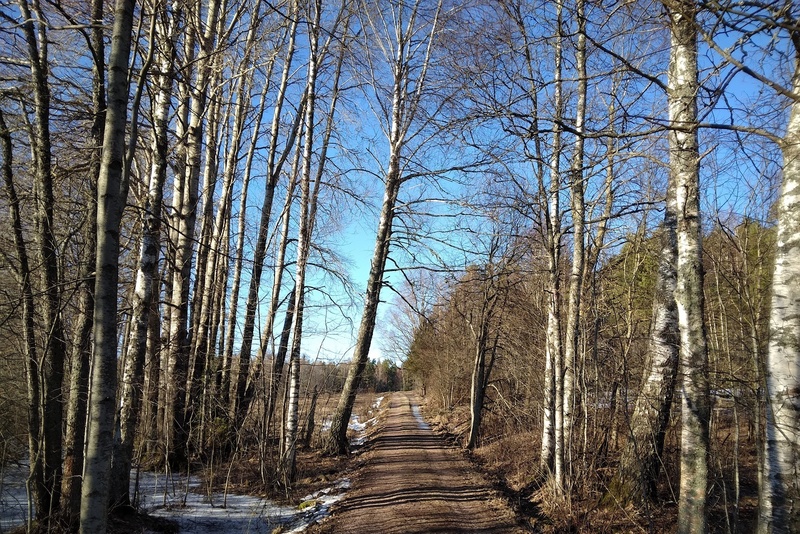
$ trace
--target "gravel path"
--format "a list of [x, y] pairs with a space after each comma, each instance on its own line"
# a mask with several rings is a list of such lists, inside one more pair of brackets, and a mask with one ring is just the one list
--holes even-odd
[[512, 511], [483, 478], [458, 451], [449, 446], [424, 423], [412, 398], [404, 393], [395, 393], [389, 400], [388, 413], [377, 431], [372, 435], [364, 464], [355, 475], [351, 489], [340, 503], [334, 507], [332, 517], [307, 531], [314, 534], [379, 533], [383, 534], [430, 533], [526, 533], [518, 524]]

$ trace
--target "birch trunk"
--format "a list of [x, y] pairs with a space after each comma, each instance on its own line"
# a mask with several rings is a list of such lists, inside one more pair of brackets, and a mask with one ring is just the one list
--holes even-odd
[[101, 166], [98, 184], [98, 198], [97, 217], [98, 222], [94, 325], [94, 356], [92, 370], [86, 461], [82, 491], [80, 531], [84, 533], [102, 533], [106, 531], [110, 488], [110, 475], [113, 446], [114, 422], [116, 411], [118, 266], [120, 242], [120, 223], [126, 200], [123, 193], [127, 191], [124, 183], [125, 135], [127, 119], [128, 89], [128, 64], [130, 55], [134, 0], [116, 0], [109, 66], [108, 104]]
[[286, 487], [294, 480], [296, 473], [296, 449], [299, 427], [300, 362], [302, 337], [305, 287], [305, 281], [316, 209], [315, 207], [321, 174], [317, 174], [313, 192], [311, 188], [311, 170], [315, 121], [317, 77], [319, 69], [319, 40], [322, 0], [316, 0], [314, 4], [314, 14], [309, 26], [309, 61], [305, 96], [306, 100], [303, 129], [305, 133], [302, 161], [302, 171], [300, 179], [300, 205], [294, 297], [295, 299], [292, 332], [292, 348], [290, 354], [286, 418], [279, 470], [280, 475]]
[[695, 6], [691, 0], [677, 0], [666, 3], [669, 12], [671, 36], [670, 66], [668, 83], [670, 166], [671, 184], [675, 189], [677, 224], [677, 282], [675, 294], [680, 332], [680, 364], [682, 371], [681, 402], [681, 467], [678, 528], [680, 534], [705, 532], [707, 528], [707, 503], [709, 428], [709, 405], [706, 333], [704, 323], [703, 283], [699, 191], [699, 165], [696, 98], [699, 86], [697, 79], [697, 30], [695, 24]]
[[561, 225], [559, 160], [561, 153], [561, 123], [563, 103], [562, 90], [562, 1], [556, 2], [557, 18], [557, 26], [554, 55], [554, 110], [552, 152], [549, 165], [550, 181], [548, 196], [546, 231], [548, 262], [548, 287], [545, 376], [544, 391], [545, 397], [540, 465], [543, 470], [551, 473], [562, 472], [564, 456], [561, 447], [563, 443], [563, 352], [561, 338], [561, 311], [560, 300], [561, 282], [559, 273], [561, 252]]
[[[364, 11], [367, 15], [365, 24], [370, 27], [370, 32], [388, 32], [385, 36], [390, 41], [377, 46], [388, 54], [393, 50], [395, 55], [383, 57], [389, 64], [393, 77], [388, 122], [389, 159], [384, 184], [384, 192], [372, 258], [367, 283], [364, 305], [353, 356], [338, 404], [332, 420], [331, 430], [325, 446], [329, 452], [343, 454], [348, 450], [347, 430], [356, 396], [368, 358], [376, 321], [386, 262], [389, 254], [396, 203], [403, 179], [401, 159], [403, 151], [408, 141], [406, 137], [413, 122], [425, 83], [425, 79], [436, 34], [439, 29], [438, 17], [443, 5], [439, 1], [432, 19], [428, 23], [430, 27], [422, 38], [415, 36], [420, 29], [417, 25], [419, 1], [412, 5], [405, 21], [404, 5], [392, 6], [392, 20], [374, 20], [369, 18], [370, 7], [364, 5]], [[420, 59], [419, 74], [416, 80], [410, 79], [410, 69], [416, 50], [424, 50], [424, 56]], [[412, 45], [412, 38], [421, 40]]]
[[115, 445], [112, 484], [112, 500], [113, 504], [130, 505], [129, 488], [134, 439], [141, 409], [141, 392], [151, 319], [157, 295], [159, 255], [160, 251], [162, 200], [167, 171], [168, 133], [169, 111], [172, 95], [175, 53], [174, 41], [178, 23], [179, 13], [172, 13], [164, 5], [152, 15], [159, 18], [156, 27], [159, 44], [164, 47], [157, 50], [158, 74], [156, 81], [156, 94], [153, 100], [153, 122], [151, 146], [151, 162], [148, 181], [148, 193], [143, 212], [141, 245], [138, 258], [131, 316], [131, 336], [127, 347], [121, 388], [120, 431], [119, 439]]
[[477, 331], [471, 323], [470, 325], [475, 341], [475, 353], [470, 392], [470, 429], [467, 448], [471, 450], [478, 446], [486, 389], [492, 364], [487, 365], [487, 355], [490, 351], [489, 342], [491, 324], [493, 320], [498, 297], [497, 292], [494, 267], [490, 261], [483, 275], [486, 279], [479, 282], [483, 285], [482, 292], [481, 309], [479, 315], [480, 322], [477, 326]]
[[573, 228], [573, 250], [567, 302], [567, 320], [565, 338], [563, 379], [564, 383], [563, 390], [562, 443], [557, 445], [562, 451], [564, 458], [556, 464], [555, 475], [558, 487], [566, 490], [568, 481], [567, 471], [571, 469], [572, 437], [576, 407], [576, 387], [578, 368], [578, 355], [585, 255], [584, 247], [585, 235], [585, 208], [583, 166], [584, 162], [584, 126], [586, 110], [587, 85], [586, 62], [586, 23], [584, 13], [584, 0], [578, 0], [577, 5], [578, 31], [578, 39], [576, 47], [576, 64], [578, 77], [575, 127], [575, 141], [570, 172], [570, 184], [571, 216]]
[[237, 233], [236, 248], [234, 253], [233, 278], [231, 286], [227, 327], [225, 333], [225, 350], [223, 351], [221, 367], [216, 376], [216, 389], [220, 398], [219, 406], [228, 407], [230, 400], [230, 369], [233, 356], [233, 349], [236, 332], [239, 299], [246, 229], [247, 200], [254, 159], [261, 129], [261, 125], [266, 105], [267, 94], [270, 86], [270, 80], [274, 62], [270, 62], [270, 67], [264, 81], [244, 167], [240, 197], [239, 212], [237, 220]]
[[[800, 101], [796, 96], [791, 106], [787, 130], [781, 146], [783, 154], [783, 181], [778, 204], [777, 246], [774, 270], [769, 331], [770, 335], [766, 367], [768, 402], [767, 406], [765, 471], [767, 476], [767, 487], [761, 491], [765, 499], [759, 511], [759, 532], [792, 533], [800, 532], [800, 266], [800, 174]], [[796, 57], [792, 91], [800, 96], [800, 38], [795, 37]]]
[[182, 157], [182, 167], [175, 178], [175, 192], [173, 196], [175, 249], [172, 278], [168, 365], [165, 380], [166, 387], [165, 430], [167, 438], [166, 446], [168, 459], [173, 467], [184, 465], [187, 460], [187, 430], [184, 419], [186, 384], [189, 363], [188, 322], [189, 288], [193, 254], [193, 242], [197, 211], [199, 179], [207, 85], [213, 60], [211, 56], [216, 38], [217, 23], [220, 7], [220, 0], [210, 0], [206, 10], [205, 33], [200, 37], [201, 53], [197, 59], [197, 72], [191, 92], [191, 103], [186, 143]]
[[[293, 139], [287, 142], [285, 151], [279, 156], [278, 148], [280, 128], [295, 48], [299, 8], [297, 2], [293, 1], [291, 5], [292, 21], [282, 77], [273, 114], [269, 137], [269, 147], [267, 157], [267, 177], [257, 240], [253, 255], [253, 266], [245, 308], [245, 314], [239, 356], [239, 371], [236, 380], [231, 380], [231, 387], [229, 417], [233, 422], [244, 417], [240, 405], [246, 389], [251, 356], [257, 304], [266, 251], [274, 195], [283, 165], [293, 144]], [[291, 135], [295, 135], [303, 114], [302, 109], [297, 112], [295, 125]]]
[[637, 399], [630, 425], [630, 435], [621, 455], [619, 468], [609, 488], [608, 497], [623, 506], [630, 501], [640, 505], [655, 498], [656, 483], [661, 464], [661, 456], [673, 398], [678, 369], [680, 336], [679, 338], [677, 307], [675, 302], [677, 251], [675, 187], [668, 185], [664, 219], [661, 229], [661, 244], [652, 313], [650, 336], [643, 384]]

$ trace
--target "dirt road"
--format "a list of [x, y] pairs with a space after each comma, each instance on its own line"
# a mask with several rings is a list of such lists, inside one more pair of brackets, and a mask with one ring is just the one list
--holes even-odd
[[460, 453], [447, 445], [421, 418], [412, 397], [403, 393], [395, 393], [389, 399], [389, 410], [381, 426], [370, 439], [370, 449], [365, 453], [365, 462], [353, 479], [353, 484], [346, 496], [334, 509], [332, 517], [308, 531], [317, 534], [375, 533], [385, 534], [432, 533], [521, 533], [526, 531], [518, 526], [513, 513], [491, 487]]

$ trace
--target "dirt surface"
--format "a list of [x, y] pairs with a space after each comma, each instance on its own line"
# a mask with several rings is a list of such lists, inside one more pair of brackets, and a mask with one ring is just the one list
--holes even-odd
[[449, 446], [424, 423], [412, 396], [402, 393], [396, 393], [387, 399], [389, 408], [376, 432], [371, 436], [362, 466], [353, 477], [353, 483], [345, 498], [334, 508], [332, 517], [306, 531], [314, 534], [377, 533], [385, 534], [428, 533], [519, 533], [527, 532], [518, 525], [513, 512], [486, 481], [458, 451]]

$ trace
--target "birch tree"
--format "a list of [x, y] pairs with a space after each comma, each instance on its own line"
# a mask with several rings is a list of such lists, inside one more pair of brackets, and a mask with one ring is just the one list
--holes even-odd
[[98, 220], [94, 326], [94, 355], [91, 385], [86, 462], [82, 491], [80, 531], [84, 533], [102, 533], [106, 531], [110, 488], [110, 477], [116, 407], [117, 363], [117, 338], [118, 266], [120, 243], [120, 224], [126, 200], [127, 188], [123, 182], [128, 98], [128, 66], [130, 54], [134, 4], [133, 0], [117, 0], [115, 8], [109, 67], [108, 104], [104, 132], [103, 152], [98, 183]]
[[707, 526], [707, 500], [709, 437], [709, 402], [706, 336], [704, 318], [703, 282], [699, 190], [699, 169], [697, 99], [698, 87], [696, 8], [693, 0], [678, 0], [665, 3], [670, 21], [671, 42], [668, 84], [670, 163], [671, 184], [675, 189], [677, 240], [677, 283], [675, 291], [680, 335], [680, 366], [682, 371], [681, 398], [681, 469], [678, 532], [682, 534], [706, 532]]
[[343, 454], [348, 448], [347, 429], [356, 395], [369, 355], [392, 237], [392, 230], [398, 196], [402, 183], [406, 180], [404, 169], [408, 156], [407, 152], [418, 116], [423, 114], [421, 107], [425, 105], [426, 78], [439, 31], [442, 5], [441, 0], [430, 11], [419, 0], [410, 5], [400, 4], [374, 6], [361, 3], [359, 11], [364, 34], [368, 65], [375, 68], [384, 61], [391, 74], [391, 87], [384, 87], [377, 79], [381, 74], [376, 70], [368, 72], [377, 93], [379, 115], [388, 143], [388, 161], [383, 179], [383, 197], [367, 283], [361, 320], [359, 325], [352, 362], [332, 422], [331, 431], [326, 444], [327, 451]]
[[250, 363], [258, 297], [267, 249], [274, 196], [283, 167], [288, 156], [302, 116], [302, 109], [296, 111], [296, 119], [290, 132], [289, 141], [281, 151], [281, 121], [284, 117], [284, 107], [287, 103], [287, 88], [291, 77], [300, 9], [297, 1], [290, 2], [288, 39], [281, 79], [273, 109], [273, 113], [268, 140], [266, 180], [256, 244], [253, 252], [252, 267], [247, 298], [245, 305], [245, 313], [239, 355], [239, 371], [236, 380], [231, 379], [229, 418], [235, 422], [240, 421], [245, 416], [241, 407], [250, 371]]
[[786, 2], [773, 12], [777, 23], [788, 30], [792, 46], [794, 67], [790, 88], [784, 92], [791, 100], [785, 134], [780, 144], [783, 157], [783, 178], [778, 206], [777, 243], [773, 275], [768, 348], [766, 367], [768, 404], [767, 408], [765, 469], [767, 476], [767, 487], [762, 490], [762, 501], [759, 513], [759, 532], [794, 533], [800, 532], [800, 102], [800, 14], [793, 3]]
[[154, 83], [156, 90], [152, 105], [153, 124], [150, 145], [151, 161], [149, 170], [147, 195], [142, 217], [142, 234], [138, 260], [131, 317], [131, 335], [127, 347], [120, 394], [120, 435], [114, 451], [113, 499], [116, 504], [129, 504], [130, 473], [135, 434], [139, 421], [139, 414], [142, 405], [141, 392], [152, 310], [155, 305], [160, 249], [162, 204], [167, 171], [167, 165], [169, 108], [171, 103], [174, 74], [176, 33], [180, 23], [180, 11], [174, 11], [156, 0], [153, 4], [153, 15], [159, 44], [155, 52], [156, 72]]
[[[288, 377], [288, 398], [281, 456], [280, 474], [286, 486], [294, 480], [296, 472], [296, 452], [299, 428], [300, 362], [306, 287], [305, 282], [312, 242], [312, 236], [316, 220], [320, 192], [328, 157], [328, 151], [336, 117], [336, 111], [339, 98], [339, 80], [347, 46], [340, 44], [332, 78], [330, 104], [320, 145], [316, 171], [312, 178], [312, 163], [315, 123], [315, 107], [317, 103], [317, 78], [323, 60], [328, 52], [334, 37], [339, 35], [339, 26], [343, 25], [342, 34], [346, 38], [349, 30], [349, 8], [345, 2], [341, 4], [330, 28], [320, 27], [323, 4], [322, 0], [316, 0], [309, 22], [309, 63], [305, 98], [304, 137], [301, 174], [299, 179], [300, 205], [295, 282], [291, 295], [294, 300], [287, 311], [287, 319], [291, 313], [292, 327], [292, 341]], [[320, 37], [324, 30], [328, 37], [320, 44]]]
[[167, 373], [163, 373], [166, 396], [163, 417], [164, 430], [170, 461], [173, 465], [182, 465], [187, 459], [186, 443], [187, 433], [184, 417], [187, 372], [189, 361], [188, 316], [190, 279], [194, 246], [194, 237], [197, 212], [198, 192], [206, 98], [213, 59], [212, 53], [216, 42], [221, 0], [210, 0], [205, 10], [205, 19], [201, 22], [200, 9], [195, 12], [194, 28], [204, 28], [197, 37], [200, 47], [199, 57], [194, 58], [194, 40], [190, 39], [186, 44], [189, 54], [185, 61], [196, 62], [195, 73], [191, 90], [187, 90], [182, 106], [188, 115], [185, 133], [186, 137], [179, 151], [180, 163], [174, 181], [173, 204], [173, 255], [174, 266], [172, 272]]
[[760, 515], [760, 530], [766, 532], [800, 532], [800, 271], [798, 267], [800, 263], [800, 66], [800, 31], [795, 30], [792, 37], [797, 53], [792, 83], [793, 100], [786, 134], [781, 145], [783, 156], [783, 181], [778, 208], [777, 246], [773, 279], [770, 321], [770, 337], [767, 361], [767, 388], [768, 392], [766, 462], [768, 488], [762, 493], [769, 503], [763, 503]]
[[577, 88], [574, 130], [575, 139], [569, 176], [571, 214], [573, 233], [573, 247], [572, 262], [568, 288], [563, 375], [556, 375], [556, 381], [563, 380], [563, 411], [561, 419], [562, 428], [556, 428], [556, 434], [561, 436], [562, 441], [557, 443], [555, 473], [556, 487], [562, 489], [566, 488], [568, 464], [571, 460], [572, 430], [574, 424], [578, 367], [578, 359], [583, 283], [585, 260], [585, 227], [584, 140], [587, 101], [586, 34], [585, 5], [584, 0], [578, 0], [576, 8], [578, 35], [575, 53], [577, 76]]

